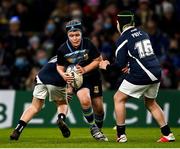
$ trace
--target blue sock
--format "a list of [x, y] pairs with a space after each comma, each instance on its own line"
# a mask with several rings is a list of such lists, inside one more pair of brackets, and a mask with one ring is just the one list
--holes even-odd
[[84, 117], [86, 118], [87, 122], [91, 125], [95, 124], [93, 111], [92, 108], [92, 107], [87, 108], [89, 109], [82, 109]]
[[104, 113], [100, 115], [95, 114], [95, 123], [97, 124], [98, 128], [100, 128], [101, 129], [103, 125], [104, 115]]

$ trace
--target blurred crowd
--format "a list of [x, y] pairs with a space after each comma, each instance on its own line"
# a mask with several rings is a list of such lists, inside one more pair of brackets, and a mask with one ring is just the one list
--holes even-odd
[[[84, 25], [83, 32], [84, 36], [89, 37], [99, 50], [105, 59], [112, 61], [114, 60], [115, 42], [119, 35], [116, 29], [116, 16], [119, 11], [126, 10], [130, 10], [135, 13], [136, 25], [142, 28], [149, 33], [153, 48], [162, 66], [162, 73], [161, 88], [167, 88], [180, 89], [180, 8], [180, 0], [80, 0], [76, 1], [70, 0], [1, 0], [0, 3], [0, 89], [32, 90], [34, 85], [34, 78], [41, 67], [47, 63], [49, 58], [55, 55], [59, 46], [67, 39], [65, 29], [65, 23], [71, 19], [80, 19]], [[116, 72], [107, 73], [103, 71], [102, 76], [104, 89], [115, 89], [119, 84], [124, 76]]]

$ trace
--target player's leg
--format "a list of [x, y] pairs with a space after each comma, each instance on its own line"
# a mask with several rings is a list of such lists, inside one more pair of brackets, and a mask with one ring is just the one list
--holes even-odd
[[115, 95], [114, 96], [114, 104], [116, 117], [117, 131], [117, 142], [127, 142], [127, 139], [125, 131], [126, 127], [125, 121], [126, 115], [126, 111], [125, 104], [129, 96], [136, 98], [142, 97], [141, 96], [144, 92], [146, 90], [146, 86], [142, 85], [136, 85], [131, 83], [124, 79]]
[[10, 135], [10, 139], [13, 140], [18, 140], [19, 137], [22, 131], [35, 114], [40, 111], [44, 103], [44, 101], [47, 95], [47, 89], [46, 85], [42, 84], [37, 84], [39, 85], [36, 85], [34, 89], [33, 94], [32, 104], [25, 110], [20, 119], [19, 122], [16, 127], [12, 134]]
[[49, 101], [54, 101], [57, 107], [58, 116], [57, 120], [57, 124], [63, 136], [67, 138], [68, 137], [70, 136], [70, 131], [66, 123], [65, 124], [66, 116], [68, 111], [67, 96], [67, 90], [66, 86], [62, 87], [60, 87], [52, 85], [47, 85], [48, 92], [49, 96]]
[[102, 83], [100, 79], [96, 79], [98, 80], [92, 80], [91, 86], [90, 89], [90, 93], [92, 100], [92, 106], [94, 111], [95, 117], [95, 122], [100, 129], [101, 129], [103, 125], [104, 115], [103, 99], [102, 92]]
[[90, 90], [87, 88], [82, 88], [77, 92], [77, 96], [80, 102], [82, 108], [83, 114], [85, 118], [90, 125], [90, 128], [91, 134], [95, 139], [105, 141], [107, 140], [104, 140], [104, 136], [101, 132], [100, 130], [95, 123], [93, 110], [92, 107], [91, 99], [90, 94]]
[[62, 135], [66, 138], [70, 136], [70, 131], [67, 124], [65, 123], [66, 117], [68, 110], [68, 106], [66, 101], [64, 100], [60, 101], [55, 101], [56, 105], [57, 105], [57, 109], [58, 115], [57, 124], [62, 133]]
[[162, 131], [163, 137], [159, 140], [157, 141], [162, 142], [166, 142], [175, 141], [175, 139], [165, 119], [164, 113], [161, 108], [157, 103], [155, 99], [157, 96], [157, 95], [159, 88], [159, 83], [155, 84], [152, 84], [144, 94], [144, 97], [145, 105], [152, 115], [153, 117], [156, 121], [160, 127], [161, 129], [161, 133]]
[[161, 132], [163, 135], [164, 136], [157, 141], [160, 142], [170, 142], [175, 141], [175, 138], [172, 133], [169, 126], [168, 125], [165, 119], [164, 113], [161, 108], [157, 103], [155, 99], [152, 99], [145, 97], [145, 104], [147, 108], [151, 113], [153, 117], [159, 125], [160, 126]]
[[103, 97], [101, 96], [97, 96], [99, 97], [93, 97], [92, 100], [92, 105], [95, 117], [95, 122], [100, 129], [103, 127], [104, 114], [103, 101]]
[[92, 83], [91, 82], [90, 92], [93, 110], [94, 112], [95, 122], [98, 127], [101, 131], [104, 141], [108, 141], [108, 138], [103, 134], [102, 130], [104, 118], [104, 110], [103, 103], [102, 88], [102, 83], [100, 79], [95, 80], [91, 81]]
[[34, 96], [32, 102], [32, 103], [23, 113], [16, 127], [13, 132], [10, 136], [10, 139], [13, 140], [18, 140], [20, 135], [25, 127], [26, 127], [27, 123], [32, 119], [34, 115], [38, 113], [41, 109], [44, 103], [44, 100], [35, 98]]
[[95, 124], [93, 111], [92, 106], [90, 94], [90, 92], [88, 88], [83, 88], [81, 89], [77, 92], [77, 96], [80, 102], [82, 108], [83, 114], [89, 124], [91, 125]]
[[104, 113], [103, 102], [103, 97], [101, 96], [97, 96], [99, 97], [93, 97], [92, 100], [92, 104], [95, 116], [95, 122], [99, 129], [100, 129], [104, 139], [104, 141], [108, 141], [108, 138], [103, 134], [102, 129], [104, 117]]
[[126, 134], [125, 132], [126, 126], [125, 122], [126, 114], [126, 109], [125, 104], [128, 98], [128, 96], [122, 92], [118, 90], [115, 94], [114, 97], [114, 105], [116, 118], [116, 122], [117, 136], [117, 142], [127, 142]]
[[155, 120], [156, 120], [160, 127], [162, 127], [166, 125], [166, 123], [165, 119], [164, 114], [161, 108], [157, 103], [155, 99], [151, 99], [146, 97], [144, 98], [145, 104], [145, 105], [149, 111], [152, 115]]

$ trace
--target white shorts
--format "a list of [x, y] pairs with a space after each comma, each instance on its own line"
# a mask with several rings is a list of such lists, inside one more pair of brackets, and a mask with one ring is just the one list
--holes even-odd
[[119, 91], [123, 92], [125, 94], [135, 98], [140, 98], [142, 96], [146, 96], [144, 97], [155, 99], [157, 96], [159, 89], [160, 83], [156, 83], [147, 85], [136, 85], [131, 83], [124, 79], [122, 83], [119, 88]]
[[49, 101], [57, 101], [66, 100], [67, 95], [66, 92], [66, 87], [59, 87], [52, 85], [37, 84], [34, 88], [33, 95], [35, 98], [42, 99], [46, 99], [46, 98], [49, 94]]

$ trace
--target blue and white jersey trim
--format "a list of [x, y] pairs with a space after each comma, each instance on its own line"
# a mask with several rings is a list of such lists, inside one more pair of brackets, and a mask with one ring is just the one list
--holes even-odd
[[139, 65], [146, 73], [152, 81], [157, 81], [158, 80], [149, 70], [144, 67], [144, 66], [136, 57], [132, 56], [130, 52], [129, 53], [129, 49], [128, 52], [129, 56], [136, 60], [136, 61]]
[[116, 58], [117, 57], [118, 51], [129, 41], [127, 39], [121, 43], [118, 47], [115, 53]]
[[37, 82], [35, 83], [39, 84], [43, 84], [43, 83], [40, 79], [38, 75], [36, 76], [36, 80]]
[[48, 64], [49, 63], [56, 63], [57, 61], [57, 55], [53, 57], [49, 60]]

